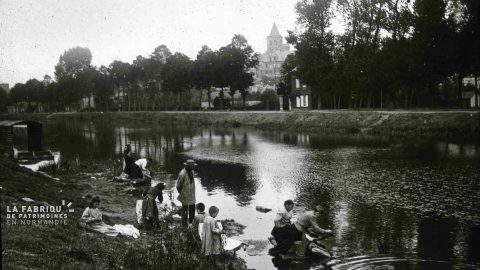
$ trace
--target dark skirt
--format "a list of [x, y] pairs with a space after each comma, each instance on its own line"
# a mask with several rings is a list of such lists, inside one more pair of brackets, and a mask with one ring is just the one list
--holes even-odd
[[272, 256], [276, 256], [280, 254], [285, 254], [291, 247], [295, 241], [301, 241], [303, 237], [303, 233], [297, 230], [294, 224], [289, 225], [291, 226], [286, 226], [279, 228], [274, 227], [271, 233], [275, 238], [277, 242], [277, 246], [269, 250], [269, 254]]
[[125, 156], [124, 158], [125, 162], [125, 167], [123, 172], [129, 176], [131, 178], [143, 178], [143, 173], [141, 168], [135, 163], [135, 159], [134, 158], [129, 156]]
[[150, 195], [147, 195], [143, 201], [142, 206], [142, 219], [145, 221], [150, 220], [155, 222], [159, 222], [158, 221], [159, 212], [154, 198], [149, 194]]

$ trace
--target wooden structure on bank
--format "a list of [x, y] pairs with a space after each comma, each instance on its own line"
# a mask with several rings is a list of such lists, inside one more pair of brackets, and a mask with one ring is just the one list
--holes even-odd
[[54, 160], [54, 156], [52, 152], [43, 150], [43, 127], [41, 123], [35, 121], [23, 120], [4, 120], [0, 122], [0, 137], [1, 143], [5, 144], [10, 147], [12, 147], [14, 159], [23, 164], [36, 163], [40, 161], [50, 160]]

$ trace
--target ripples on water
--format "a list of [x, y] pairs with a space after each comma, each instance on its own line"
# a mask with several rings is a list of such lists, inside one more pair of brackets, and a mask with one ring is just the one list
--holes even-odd
[[[198, 198], [208, 206], [214, 204], [220, 207], [220, 218], [233, 218], [247, 226], [242, 239], [265, 240], [273, 225], [274, 211], [265, 214], [254, 211], [257, 205], [278, 209], [286, 199], [294, 199], [297, 204], [294, 210], [295, 214], [319, 203], [327, 210], [319, 224], [333, 229], [336, 236], [326, 242], [340, 261], [332, 266], [336, 269], [468, 269], [468, 264], [478, 265], [480, 254], [480, 202], [480, 153], [478, 145], [410, 140], [391, 140], [383, 138], [352, 136], [317, 136], [284, 132], [263, 132], [241, 129], [199, 129], [183, 126], [171, 127], [153, 126], [114, 126], [110, 123], [59, 122], [47, 124], [46, 135], [47, 144], [62, 151], [62, 157], [66, 159], [88, 159], [105, 160], [117, 158], [126, 142], [132, 144], [134, 151], [142, 156], [148, 155], [154, 158], [158, 170], [166, 171], [170, 177], [164, 180], [172, 186], [185, 158], [194, 158], [199, 162]], [[275, 269], [267, 250], [254, 257], [239, 253], [247, 260], [250, 268]], [[303, 269], [324, 267], [309, 262], [288, 264], [280, 269]]]

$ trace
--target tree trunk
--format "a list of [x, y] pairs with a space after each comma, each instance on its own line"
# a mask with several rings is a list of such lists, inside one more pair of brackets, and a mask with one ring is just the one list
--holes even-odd
[[434, 105], [433, 88], [434, 87], [432, 82], [429, 82], [428, 86], [429, 96], [429, 106], [431, 109]]
[[177, 110], [183, 110], [182, 96], [182, 92], [181, 90], [178, 94], [179, 107], [177, 107]]
[[128, 93], [128, 111], [131, 111], [131, 97], [132, 95], [131, 94], [132, 90], [133, 89], [129, 88]]
[[223, 110], [224, 104], [223, 105], [224, 101], [224, 97], [223, 93], [224, 89], [222, 86], [221, 90], [220, 101], [220, 110]]
[[399, 0], [396, 0], [395, 3], [394, 14], [395, 12], [393, 28], [393, 33], [392, 37], [396, 42], [397, 38], [398, 25], [399, 17], [398, 4]]
[[369, 108], [371, 107], [371, 103], [372, 97], [371, 99], [371, 94], [368, 94], [366, 97], [366, 103], [365, 108]]
[[200, 89], [200, 95], [199, 102], [200, 100], [199, 104], [200, 108], [199, 106], [199, 110], [202, 110], [202, 103], [203, 93], [203, 89]]
[[188, 89], [188, 96], [189, 102], [188, 100], [189, 104], [189, 110], [192, 111], [192, 102], [191, 89]]
[[[246, 95], [242, 95], [243, 105], [243, 109], [245, 112], [246, 108]], [[283, 106], [283, 104], [280, 104], [280, 106]]]
[[477, 78], [478, 80], [478, 75], [476, 72], [474, 76], [474, 80], [475, 92], [474, 90], [475, 98], [475, 108], [479, 108], [479, 103], [478, 96], [479, 92]]
[[457, 97], [458, 105], [461, 106], [462, 104], [462, 99], [463, 83], [463, 77], [460, 73], [457, 78], [458, 88]]
[[[380, 109], [383, 109], [383, 87], [380, 91]], [[405, 100], [406, 102], [406, 99]]]
[[211, 87], [208, 87], [207, 91], [208, 97], [208, 108], [210, 111], [211, 107]]

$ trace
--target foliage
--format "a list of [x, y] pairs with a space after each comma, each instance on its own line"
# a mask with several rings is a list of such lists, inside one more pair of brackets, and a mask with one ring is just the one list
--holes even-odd
[[[296, 6], [298, 31], [289, 33], [287, 41], [295, 46], [296, 51], [292, 58], [284, 62], [283, 81], [288, 85], [292, 71], [304, 82], [310, 85], [318, 108], [356, 108], [361, 107], [376, 108], [404, 106], [459, 106], [461, 99], [462, 78], [466, 76], [477, 78], [479, 74], [479, 6], [478, 1], [462, 0], [418, 0], [412, 3], [408, 0], [300, 0]], [[343, 32], [334, 32], [331, 26], [334, 14], [346, 26]], [[455, 96], [449, 88], [452, 81], [457, 81], [458, 91]]]
[[19, 111], [80, 111], [96, 109], [104, 111], [115, 110], [130, 111], [168, 109], [184, 109], [188, 103], [190, 109], [194, 107], [200, 108], [200, 104], [192, 106], [192, 101], [197, 95], [191, 92], [194, 87], [199, 90], [200, 98], [194, 101], [201, 101], [203, 90], [207, 89], [209, 101], [211, 87], [229, 88], [232, 95], [237, 91], [241, 92], [244, 102], [248, 93], [248, 89], [253, 83], [253, 69], [258, 63], [258, 56], [242, 35], [235, 35], [230, 43], [216, 51], [204, 46], [199, 52], [196, 60], [192, 61], [189, 57], [179, 52], [173, 53], [164, 45], [158, 45], [148, 57], [138, 56], [131, 63], [115, 60], [107, 66], [96, 67], [91, 65], [92, 55], [88, 48], [77, 47], [67, 50], [60, 56], [59, 61], [55, 67], [55, 82], [47, 74], [42, 82], [35, 79], [30, 80], [24, 84], [20, 83], [14, 86], [8, 100]]
[[7, 111], [8, 97], [7, 93], [4, 89], [0, 87], [0, 112], [5, 112]]

